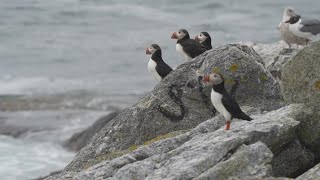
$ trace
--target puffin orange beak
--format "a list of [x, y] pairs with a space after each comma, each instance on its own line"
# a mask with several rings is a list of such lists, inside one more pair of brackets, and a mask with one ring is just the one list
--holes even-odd
[[176, 32], [174, 32], [171, 37], [171, 39], [178, 39], [178, 35], [177, 37]]
[[194, 39], [197, 41], [200, 41], [199, 37], [198, 39], [198, 34], [197, 37], [196, 35]]
[[150, 53], [149, 48], [146, 48], [146, 54], [151, 54], [151, 51]]
[[203, 82], [208, 83], [209, 81], [209, 76], [207, 75], [206, 74], [203, 78]]

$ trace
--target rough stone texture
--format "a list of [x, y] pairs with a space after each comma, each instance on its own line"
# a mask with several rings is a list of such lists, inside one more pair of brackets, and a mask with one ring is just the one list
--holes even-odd
[[301, 174], [310, 168], [314, 165], [314, 157], [313, 153], [312, 153], [302, 146], [298, 139], [287, 144], [286, 144], [282, 151], [274, 153], [274, 157], [272, 163], [272, 168], [273, 176], [278, 177], [289, 177], [294, 178]]
[[284, 49], [280, 51], [278, 56], [275, 57], [274, 60], [267, 68], [273, 76], [279, 80], [281, 80], [281, 70], [283, 65], [287, 62], [293, 57], [297, 54], [298, 50], [299, 49]]
[[283, 96], [288, 103], [304, 103], [311, 109], [313, 109], [313, 113], [310, 109], [310, 118], [305, 119], [301, 124], [299, 131], [299, 137], [302, 143], [313, 151], [316, 156], [317, 154], [319, 159], [320, 151], [320, 105], [320, 61], [320, 41], [311, 44], [306, 47], [297, 53], [297, 55], [295, 56], [285, 64], [282, 69], [282, 83], [281, 87]]
[[109, 122], [120, 113], [118, 112], [113, 112], [111, 113], [98, 119], [94, 124], [83, 131], [75, 134], [69, 139], [64, 143], [64, 147], [65, 147], [73, 151], [78, 151], [82, 148], [87, 144], [88, 144], [91, 138], [97, 133]]
[[228, 178], [228, 180], [292, 180], [291, 178], [279, 177], [267, 177], [263, 178], [255, 177], [230, 177], [232, 178]]
[[[73, 160], [65, 169], [67, 171], [80, 171], [88, 161], [100, 155], [127, 149], [133, 146], [140, 145], [149, 140], [161, 135], [174, 131], [189, 129], [214, 116], [210, 100], [201, 93], [197, 82], [198, 78], [198, 74], [208, 70], [221, 73], [225, 77], [227, 91], [232, 89], [232, 93], [236, 98], [240, 105], [246, 105], [254, 107], [258, 107], [262, 110], [267, 110], [276, 109], [282, 106], [282, 102], [280, 90], [278, 84], [269, 72], [267, 72], [261, 63], [262, 59], [254, 50], [246, 46], [242, 45], [231, 44], [223, 47], [205, 52], [193, 61], [182, 64], [165, 78], [155, 87], [153, 91], [146, 96], [137, 104], [121, 113], [107, 124], [102, 130], [93, 137], [89, 144], [82, 149]], [[208, 96], [211, 87], [205, 86], [203, 92]]]
[[271, 164], [272, 153], [262, 142], [258, 142], [249, 146], [245, 145], [241, 145], [237, 151], [233, 154], [232, 154], [230, 158], [225, 161], [220, 162], [197, 177], [193, 179], [195, 180], [226, 179], [231, 176], [239, 176], [244, 177], [248, 176], [255, 177], [265, 177], [270, 176], [272, 172], [270, 162]]
[[318, 164], [297, 178], [295, 179], [298, 180], [316, 180], [320, 179], [320, 164]]
[[287, 44], [283, 41], [279, 41], [271, 44], [262, 44], [250, 42], [244, 43], [245, 44], [252, 48], [261, 56], [263, 63], [265, 66], [266, 67], [270, 66], [273, 63], [277, 56], [279, 56], [280, 51], [287, 48]]
[[[232, 122], [230, 131], [226, 131], [220, 128], [224, 120], [220, 115], [206, 121], [195, 128], [191, 131], [172, 138], [161, 140], [139, 148], [132, 152], [111, 160], [104, 161], [87, 169], [77, 173], [73, 172], [64, 172], [60, 175], [47, 178], [48, 180], [63, 179], [67, 176], [73, 179], [81, 180], [92, 179], [150, 179], [154, 180], [159, 179], [190, 179], [194, 178], [205, 179], [209, 175], [217, 177], [217, 180], [237, 176], [235, 177], [248, 176], [265, 177], [270, 175], [272, 152], [281, 151], [285, 144], [292, 142], [295, 137], [295, 132], [299, 122], [291, 118], [299, 114], [299, 109], [301, 105], [292, 105], [269, 113], [257, 115], [253, 115], [254, 120], [250, 122], [238, 120]], [[226, 166], [230, 174], [226, 174]]]
[[282, 83], [281, 90], [282, 88], [282, 93], [286, 101], [290, 103], [305, 103], [312, 107], [316, 107], [316, 110], [320, 110], [320, 69], [320, 41], [315, 42], [303, 49], [295, 56], [283, 66], [282, 75]]

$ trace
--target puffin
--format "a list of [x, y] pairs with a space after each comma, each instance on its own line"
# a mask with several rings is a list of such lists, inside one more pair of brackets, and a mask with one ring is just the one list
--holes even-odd
[[211, 38], [208, 32], [201, 32], [199, 35], [195, 36], [195, 40], [199, 42], [208, 50], [212, 49], [211, 40]]
[[172, 68], [164, 62], [162, 58], [162, 54], [160, 46], [156, 44], [153, 44], [146, 48], [146, 54], [150, 54], [151, 56], [151, 57], [148, 63], [148, 70], [153, 76], [156, 80], [160, 81], [168, 75], [172, 70]]
[[222, 75], [217, 73], [212, 73], [203, 77], [203, 81], [206, 83], [212, 84], [213, 85], [211, 93], [211, 101], [216, 110], [222, 115], [223, 115], [226, 121], [226, 125], [225, 130], [229, 130], [231, 125], [231, 120], [234, 118], [250, 121], [253, 120], [253, 119], [244, 113], [240, 108], [238, 104], [234, 98], [230, 95], [229, 95], [224, 86], [224, 79]]
[[306, 38], [301, 37], [297, 36], [291, 32], [289, 27], [289, 23], [285, 23], [292, 17], [298, 16], [297, 15], [296, 10], [292, 7], [288, 7], [284, 9], [282, 21], [279, 23], [278, 28], [281, 38], [284, 42], [288, 44], [290, 50], [292, 44], [296, 44], [298, 48], [298, 45], [306, 45], [309, 40]]
[[185, 59], [187, 61], [189, 61], [194, 58], [206, 51], [206, 48], [203, 46], [197, 41], [193, 39], [190, 39], [190, 37], [188, 31], [184, 29], [180, 29], [178, 30], [172, 34], [171, 39], [177, 39], [176, 47], [176, 51], [182, 55]]
[[296, 15], [296, 16], [290, 18], [286, 23], [289, 23], [289, 28], [291, 32], [297, 36], [304, 38], [311, 39], [315, 38], [316, 36], [320, 34], [320, 20], [312, 19], [304, 19], [302, 20], [300, 15]]

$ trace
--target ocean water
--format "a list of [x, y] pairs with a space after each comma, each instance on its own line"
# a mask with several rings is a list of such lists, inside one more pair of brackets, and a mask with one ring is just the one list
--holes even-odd
[[241, 1], [233, 0], [204, 0], [200, 1], [186, 0], [164, 0], [160, 1], [152, 0], [147, 1], [137, 0], [1, 0], [0, 4], [0, 125], [25, 129], [19, 136], [0, 136], [0, 179], [31, 179], [63, 168], [72, 158], [74, 154], [63, 149], [60, 144], [74, 133], [79, 131], [93, 123], [95, 119], [106, 114], [115, 108], [124, 108], [133, 104], [142, 96], [153, 88], [156, 82], [147, 70], [147, 64], [149, 57], [145, 55], [145, 48], [153, 43], [159, 44], [163, 50], [163, 58], [171, 67], [176, 67], [183, 62], [182, 57], [175, 52], [175, 42], [170, 39], [172, 33], [179, 28], [186, 28], [192, 37], [201, 31], [208, 31], [214, 39], [213, 46], [219, 46], [227, 43], [251, 41], [261, 43], [271, 43], [279, 40], [279, 35], [276, 28], [282, 18], [283, 9], [287, 6], [294, 6], [303, 17], [314, 18], [320, 18], [320, 1], [312, 0], [303, 1], [299, 0], [245, 0]]

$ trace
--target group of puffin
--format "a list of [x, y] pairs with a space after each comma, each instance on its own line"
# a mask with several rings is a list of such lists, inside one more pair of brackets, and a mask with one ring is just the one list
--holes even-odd
[[[205, 75], [202, 79], [203, 82], [212, 84], [211, 101], [213, 105], [218, 112], [223, 115], [226, 121], [226, 125], [225, 130], [229, 130], [230, 128], [232, 117], [249, 121], [253, 120], [241, 110], [238, 104], [233, 97], [229, 95], [224, 86], [224, 80], [221, 74], [212, 73], [208, 75]], [[176, 51], [183, 56], [186, 61], [189, 61], [206, 51], [212, 49], [211, 40], [210, 35], [206, 32], [202, 32], [193, 39], [190, 39], [190, 36], [187, 30], [183, 29], [180, 29], [172, 34], [171, 39], [177, 39], [176, 46]], [[153, 44], [146, 48], [146, 53], [151, 55], [148, 65], [148, 71], [153, 75], [156, 80], [160, 81], [169, 74], [173, 69], [162, 60], [162, 54], [160, 46], [156, 44]]]
[[[211, 39], [210, 35], [206, 32], [202, 32], [193, 39], [190, 39], [190, 36], [187, 30], [183, 29], [178, 30], [172, 34], [171, 39], [177, 39], [176, 46], [176, 51], [183, 56], [186, 61], [189, 61], [206, 51], [212, 49], [211, 40]], [[162, 58], [162, 54], [160, 46], [156, 44], [153, 44], [146, 48], [146, 54], [150, 54], [152, 56], [151, 57], [148, 63], [148, 70], [153, 76], [156, 80], [160, 81], [169, 74], [172, 70], [172, 68], [164, 62]]]
[[[302, 20], [300, 15], [298, 15], [292, 7], [287, 7], [284, 11], [283, 18], [278, 27], [281, 37], [289, 46], [291, 49], [291, 44], [306, 45], [309, 41], [320, 33], [320, 20]], [[225, 130], [229, 130], [232, 118], [236, 118], [244, 120], [251, 121], [252, 119], [241, 110], [238, 104], [232, 96], [228, 94], [224, 86], [224, 80], [222, 75], [217, 73], [211, 73], [202, 77], [202, 81], [212, 85], [211, 96], [211, 101], [216, 110], [222, 115], [223, 115], [226, 121], [226, 125]], [[186, 29], [180, 29], [172, 34], [171, 39], [177, 39], [176, 46], [176, 51], [183, 56], [186, 61], [189, 61], [206, 51], [212, 49], [211, 38], [207, 32], [202, 32], [193, 39], [190, 39], [190, 35]], [[172, 71], [172, 68], [163, 61], [162, 54], [160, 46], [156, 44], [152, 44], [146, 49], [146, 53], [151, 55], [148, 65], [149, 72], [153, 75], [156, 80], [160, 81]]]

